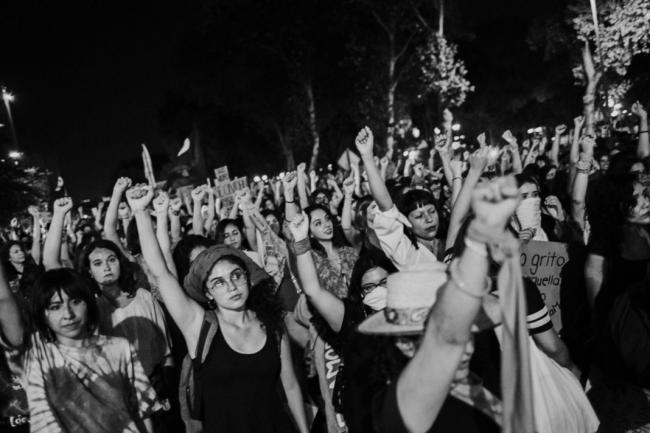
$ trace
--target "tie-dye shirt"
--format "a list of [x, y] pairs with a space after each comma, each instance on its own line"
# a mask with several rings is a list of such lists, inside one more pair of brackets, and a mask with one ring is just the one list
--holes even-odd
[[134, 348], [125, 339], [100, 335], [94, 337], [88, 346], [81, 348], [68, 347], [56, 343], [44, 342], [37, 334], [33, 334], [30, 347], [23, 356], [23, 378], [28, 397], [32, 432], [63, 433], [91, 433], [146, 432], [143, 421], [160, 408], [155, 392], [143, 370]]

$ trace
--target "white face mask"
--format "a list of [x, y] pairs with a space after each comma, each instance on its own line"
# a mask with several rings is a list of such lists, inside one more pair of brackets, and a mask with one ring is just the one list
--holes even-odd
[[387, 293], [387, 289], [381, 286], [377, 286], [364, 297], [362, 303], [369, 307], [375, 311], [379, 311], [383, 310], [386, 306]]
[[530, 197], [521, 201], [516, 210], [516, 216], [520, 223], [522, 229], [535, 228], [537, 229], [541, 227], [541, 199], [538, 197]]

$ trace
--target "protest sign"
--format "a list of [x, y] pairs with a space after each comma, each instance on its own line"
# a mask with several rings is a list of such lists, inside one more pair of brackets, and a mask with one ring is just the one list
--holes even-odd
[[231, 181], [230, 180], [228, 168], [227, 166], [223, 166], [214, 170], [215, 176], [215, 184], [220, 184]]
[[240, 177], [233, 180], [218, 184], [214, 186], [215, 197], [221, 200], [222, 205], [222, 209], [225, 209], [228, 214], [234, 205], [234, 194], [238, 191], [248, 188], [247, 181], [247, 177]]
[[359, 156], [355, 153], [348, 149], [346, 149], [339, 158], [337, 162], [338, 166], [347, 171], [351, 169], [351, 165], [358, 165], [360, 160]]
[[562, 328], [561, 317], [560, 290], [562, 279], [562, 269], [569, 260], [567, 244], [555, 242], [530, 241], [522, 246], [520, 260], [523, 277], [528, 277], [535, 283], [541, 293], [548, 310], [555, 329], [559, 332]]

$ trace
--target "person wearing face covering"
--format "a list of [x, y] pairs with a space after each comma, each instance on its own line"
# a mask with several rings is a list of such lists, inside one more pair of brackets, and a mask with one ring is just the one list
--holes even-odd
[[394, 269], [388, 259], [378, 263], [368, 256], [357, 261], [356, 274], [352, 276], [349, 292], [347, 298], [341, 299], [330, 292], [320, 284], [313, 258], [309, 250], [308, 234], [309, 226], [307, 217], [303, 214], [296, 217], [289, 226], [295, 242], [291, 246], [296, 253], [298, 274], [304, 292], [310, 305], [320, 314], [329, 329], [321, 334], [328, 344], [341, 354], [344, 366], [340, 367], [334, 385], [334, 393], [330, 398], [337, 413], [342, 415], [349, 433], [373, 432], [369, 401], [382, 385], [383, 381], [377, 379], [378, 362], [388, 339], [356, 333], [356, 326], [368, 316], [385, 308], [387, 291], [386, 284], [389, 273], [386, 268]]
[[522, 174], [516, 176], [520, 194], [522, 198], [518, 205], [512, 220], [511, 228], [523, 242], [532, 240], [537, 241], [568, 242], [580, 242], [584, 243], [582, 230], [565, 213], [561, 203], [556, 196], [549, 196], [542, 198], [539, 178], [536, 169], [532, 167], [527, 167]]

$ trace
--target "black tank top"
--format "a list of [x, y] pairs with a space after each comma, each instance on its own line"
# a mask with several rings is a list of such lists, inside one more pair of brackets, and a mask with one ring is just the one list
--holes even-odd
[[293, 433], [297, 431], [292, 422], [279, 392], [281, 366], [278, 340], [267, 334], [266, 342], [261, 350], [252, 354], [242, 354], [233, 350], [226, 342], [219, 327], [205, 360], [197, 369], [195, 359], [195, 368], [201, 388], [201, 399], [203, 418], [203, 433]]

